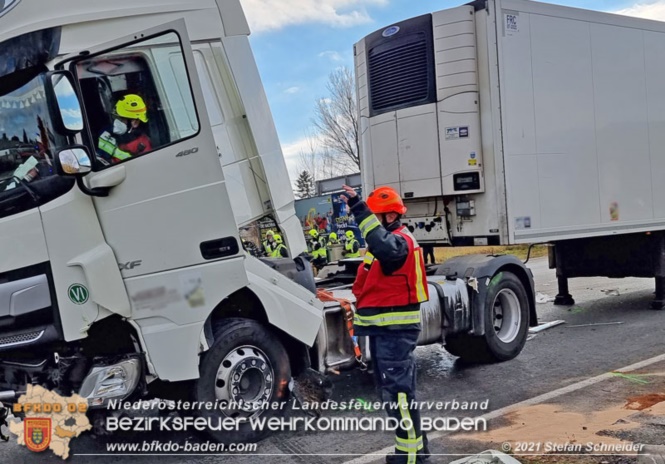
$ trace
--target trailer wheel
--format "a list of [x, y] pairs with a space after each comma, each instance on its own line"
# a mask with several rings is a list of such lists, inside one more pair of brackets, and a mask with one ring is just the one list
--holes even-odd
[[[261, 417], [267, 418], [283, 413], [289, 396], [288, 385], [291, 375], [288, 355], [278, 338], [265, 327], [255, 320], [233, 318], [224, 320], [214, 328], [215, 343], [203, 356], [200, 365], [200, 377], [196, 384], [195, 390], [197, 401], [216, 403], [222, 406], [211, 410], [200, 410], [200, 416], [211, 418], [214, 425], [218, 418], [232, 418], [242, 421], [237, 431], [209, 430], [209, 434], [215, 439], [224, 443], [243, 443], [259, 441], [267, 435], [268, 430], [253, 430], [249, 421]], [[256, 407], [263, 404], [279, 407]]]
[[490, 282], [484, 309], [485, 325], [485, 334], [481, 336], [475, 336], [467, 334], [454, 334], [446, 337], [446, 349], [452, 354], [470, 362], [498, 362], [505, 361], [515, 358], [522, 350], [527, 338], [529, 323], [529, 310], [526, 292], [519, 278], [510, 272], [502, 272], [494, 276]]

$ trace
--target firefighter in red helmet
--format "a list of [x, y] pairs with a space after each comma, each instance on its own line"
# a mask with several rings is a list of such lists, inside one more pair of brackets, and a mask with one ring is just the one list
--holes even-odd
[[372, 191], [365, 202], [360, 199], [353, 188], [344, 186], [346, 196], [342, 196], [353, 214], [367, 245], [367, 252], [359, 269], [352, 289], [356, 299], [356, 312], [354, 320], [354, 330], [356, 336], [368, 336], [377, 385], [386, 404], [398, 406], [387, 410], [388, 415], [400, 421], [406, 418], [412, 419], [402, 423], [411, 426], [396, 429], [395, 453], [386, 457], [388, 464], [414, 464], [423, 462], [429, 455], [426, 438], [421, 431], [419, 410], [415, 407], [416, 379], [416, 367], [413, 353], [421, 330], [420, 315], [420, 304], [429, 299], [422, 251], [415, 238], [400, 221], [401, 216], [406, 212], [406, 208], [398, 193], [390, 187], [380, 187]]

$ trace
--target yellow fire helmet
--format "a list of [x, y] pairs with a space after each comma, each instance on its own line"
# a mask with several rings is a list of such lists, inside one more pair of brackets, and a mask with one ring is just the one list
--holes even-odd
[[273, 236], [276, 243], [279, 244], [283, 243], [283, 242], [282, 238], [280, 234], [274, 234], [274, 236]]
[[118, 116], [129, 119], [137, 119], [145, 123], [148, 123], [147, 112], [147, 108], [143, 99], [139, 96], [135, 94], [128, 94], [116, 102], [115, 111]]
[[319, 234], [318, 233], [316, 230], [317, 229], [312, 228], [309, 232], [309, 235], [314, 238], [317, 238]]
[[337, 240], [338, 238], [336, 233], [335, 232], [331, 232], [329, 235], [329, 239], [332, 240]]
[[346, 237], [349, 239], [355, 239], [355, 235], [353, 231], [351, 230], [347, 230], [345, 233]]

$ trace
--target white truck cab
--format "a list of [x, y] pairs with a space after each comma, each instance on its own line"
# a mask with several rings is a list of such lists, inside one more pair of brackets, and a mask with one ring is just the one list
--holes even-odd
[[[238, 227], [270, 213], [281, 228], [293, 257], [306, 249], [293, 206], [293, 197], [280, 147], [247, 38], [249, 31], [238, 1], [149, 2], [118, 1], [109, 10], [78, 0], [49, 4], [27, 0], [6, 3], [0, 15], [0, 223], [0, 398], [9, 401], [33, 381], [62, 391], [79, 390], [94, 407], [147, 388], [152, 381], [173, 382], [197, 379], [197, 397], [235, 400], [286, 399], [290, 372], [306, 365], [307, 347], [313, 345], [322, 322], [322, 303], [314, 298], [313, 278], [309, 290], [243, 252]], [[139, 118], [121, 118], [115, 104], [129, 95], [138, 96], [146, 108]], [[219, 340], [227, 344], [229, 331], [248, 340], [247, 349], [219, 350]], [[113, 157], [99, 147], [110, 140], [125, 156]], [[113, 124], [118, 120], [130, 125], [122, 135]]]

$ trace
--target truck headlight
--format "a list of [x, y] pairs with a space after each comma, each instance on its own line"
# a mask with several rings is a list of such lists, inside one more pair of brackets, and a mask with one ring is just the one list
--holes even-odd
[[128, 397], [135, 389], [139, 381], [141, 370], [141, 365], [139, 359], [128, 359], [119, 363], [107, 366], [94, 366], [88, 375], [84, 380], [79, 393], [81, 396], [87, 399], [90, 407], [103, 407], [112, 399], [122, 400]]

